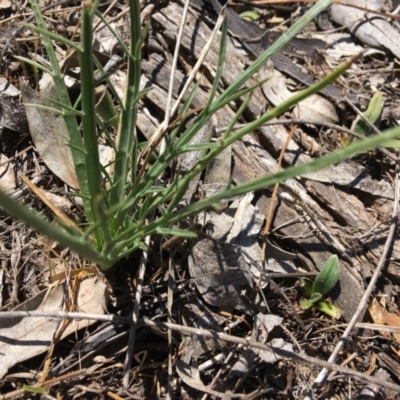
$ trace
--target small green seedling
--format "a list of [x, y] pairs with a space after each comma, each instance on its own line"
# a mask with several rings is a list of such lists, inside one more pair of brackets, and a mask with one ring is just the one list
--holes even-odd
[[[383, 94], [380, 92], [376, 92], [373, 96], [369, 104], [367, 110], [363, 114], [364, 116], [369, 122], [377, 127], [379, 127], [380, 122], [383, 110], [384, 102]], [[368, 136], [371, 134], [372, 130], [371, 126], [363, 119], [359, 116], [353, 121], [351, 129], [355, 132], [359, 134], [364, 136]], [[347, 144], [351, 144], [355, 139], [353, 136], [348, 139]]]
[[322, 300], [323, 296], [330, 292], [337, 282], [340, 274], [340, 267], [337, 255], [332, 255], [326, 262], [313, 283], [309, 280], [303, 279], [304, 288], [304, 292], [307, 299], [303, 299], [300, 303], [303, 308], [306, 309], [316, 306], [321, 311], [334, 318], [340, 317], [341, 313], [339, 309], [328, 302]]
[[261, 16], [260, 15], [257, 11], [253, 10], [249, 10], [241, 13], [240, 16], [241, 18], [247, 21], [253, 22], [259, 20]]

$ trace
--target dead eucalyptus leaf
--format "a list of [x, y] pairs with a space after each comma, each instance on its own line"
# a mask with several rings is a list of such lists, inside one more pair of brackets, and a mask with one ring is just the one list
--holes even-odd
[[[389, 22], [385, 19], [375, 14], [343, 5], [336, 4], [331, 6], [330, 13], [330, 18], [338, 24], [345, 27], [360, 41], [368, 46], [390, 51], [395, 57], [400, 58], [400, 34], [396, 28]], [[371, 10], [382, 10], [385, 4], [385, 0], [365, 0], [363, 6]], [[348, 5], [360, 5], [360, 0], [347, 0]]]
[[21, 84], [21, 91], [30, 130], [35, 146], [42, 159], [48, 168], [58, 177], [69, 186], [75, 189], [79, 189], [79, 186], [75, 171], [70, 148], [68, 144], [68, 132], [63, 118], [61, 115], [39, 108], [33, 105], [38, 105], [56, 108], [58, 107], [46, 99], [57, 99], [53, 82], [49, 82], [40, 94], [31, 88], [26, 83]]
[[[294, 109], [293, 112], [296, 117], [312, 123], [312, 122], [329, 123], [337, 123], [339, 119], [334, 106], [331, 102], [317, 94], [315, 94], [308, 97], [297, 104]], [[265, 69], [259, 69], [260, 77], [268, 80], [262, 85], [262, 89], [267, 99], [275, 106], [287, 100], [297, 92], [292, 92], [288, 89], [286, 79], [283, 74], [274, 68], [272, 62], [268, 62]]]
[[[2, 327], [0, 330], [0, 379], [7, 373], [10, 368], [19, 363], [47, 351], [52, 342], [54, 334], [61, 321], [46, 317], [32, 318], [26, 317], [21, 319], [16, 317], [12, 317], [1, 320]], [[80, 282], [76, 300], [77, 309], [81, 312], [103, 314], [106, 309], [106, 284], [95, 277], [91, 277]], [[20, 306], [17, 310], [24, 311], [33, 311], [54, 312], [61, 311], [65, 290], [63, 286], [57, 286], [48, 295], [48, 290], [44, 290], [36, 296]], [[67, 327], [62, 336], [63, 338], [79, 329], [85, 328], [96, 322], [93, 320], [80, 320], [78, 321], [72, 321]]]

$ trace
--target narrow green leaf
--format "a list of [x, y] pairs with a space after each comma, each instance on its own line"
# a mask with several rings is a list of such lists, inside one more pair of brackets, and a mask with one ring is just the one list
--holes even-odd
[[32, 60], [25, 57], [19, 56], [13, 56], [17, 59], [25, 63], [32, 65], [34, 68], [39, 69], [46, 73], [47, 73], [52, 76], [52, 71], [48, 69], [42, 65], [37, 62]]
[[194, 151], [207, 150], [219, 147], [219, 144], [217, 143], [198, 143], [200, 144], [195, 144], [191, 145], [183, 146], [181, 150], [181, 154], [188, 152]]
[[131, 55], [130, 51], [129, 50], [126, 46], [124, 42], [121, 38], [120, 36], [109, 22], [98, 9], [96, 12], [97, 17], [99, 17], [102, 22], [109, 30], [114, 37], [121, 49], [123, 53], [129, 56]]
[[89, 241], [84, 240], [84, 235], [73, 235], [71, 230], [66, 232], [58, 227], [53, 226], [49, 221], [41, 217], [34, 212], [30, 211], [26, 206], [11, 198], [0, 190], [0, 206], [9, 214], [18, 220], [23, 221], [26, 225], [31, 227], [64, 246], [69, 248], [88, 260], [90, 260], [100, 265], [103, 270], [109, 269], [113, 264], [107, 257], [101, 255], [92, 245]]
[[[351, 145], [323, 156], [317, 158], [311, 162], [290, 167], [277, 173], [261, 177], [249, 182], [246, 182], [237, 186], [231, 187], [225, 191], [216, 194], [193, 203], [186, 207], [179, 210], [168, 216], [168, 224], [176, 223], [186, 218], [196, 214], [210, 207], [215, 207], [221, 201], [245, 194], [255, 190], [264, 189], [275, 184], [292, 178], [301, 176], [303, 174], [316, 171], [334, 163], [339, 162], [376, 146], [384, 146], [385, 141], [397, 138], [400, 134], [400, 127], [395, 127], [386, 131], [381, 135], [375, 135], [363, 140], [357, 141]], [[153, 231], [159, 223], [157, 220], [144, 227], [136, 232], [134, 239], [137, 239], [136, 234], [145, 236]]]
[[82, 107], [82, 117], [83, 133], [85, 153], [85, 160], [88, 182], [88, 188], [90, 199], [90, 207], [85, 212], [90, 223], [99, 227], [94, 232], [98, 248], [102, 249], [105, 238], [109, 236], [109, 232], [103, 231], [106, 223], [100, 211], [101, 209], [105, 213], [106, 208], [104, 204], [103, 194], [101, 190], [101, 174], [96, 123], [95, 98], [94, 99], [95, 90], [93, 56], [93, 47], [92, 49], [93, 35], [92, 29], [94, 9], [97, 7], [98, 1], [93, 4], [87, 3], [83, 3], [82, 12], [81, 39], [81, 46], [82, 50], [80, 55], [82, 95], [81, 103]]
[[[139, 91], [141, 72], [141, 47], [144, 38], [141, 31], [140, 8], [139, 0], [129, 0], [129, 13], [131, 30], [130, 35], [130, 42], [128, 56], [128, 70], [124, 103], [122, 108], [117, 139], [112, 190], [109, 195], [111, 207], [120, 205], [123, 203], [126, 191], [126, 184], [129, 178], [130, 172], [133, 185], [136, 178], [136, 167], [135, 163], [136, 157], [135, 151], [137, 143], [136, 136], [137, 100]], [[129, 210], [121, 208], [113, 224], [113, 229], [116, 230], [125, 218]]]
[[[64, 115], [64, 112], [61, 110], [41, 104], [29, 103], [25, 103], [23, 104], [27, 107], [33, 107], [35, 108], [44, 110], [49, 112], [54, 113], [58, 115]], [[46, 100], [48, 100], [47, 98]]]
[[[233, 83], [210, 105], [206, 108], [179, 139], [178, 150], [180, 145], [187, 144], [190, 140], [212, 116], [216, 112], [224, 105], [227, 98], [234, 96], [245, 82], [274, 54], [281, 48], [305, 26], [313, 18], [331, 3], [333, 0], [321, 0], [314, 6], [303, 16], [263, 54]], [[279, 115], [308, 96], [317, 92], [340, 76], [354, 61], [354, 59], [344, 63], [324, 79], [311, 87], [302, 91], [281, 105], [266, 113], [257, 120], [247, 125], [230, 136], [220, 148], [210, 152], [201, 163], [206, 167], [217, 155], [234, 142], [246, 134], [252, 132], [264, 123]], [[170, 154], [163, 154], [159, 156], [149, 172], [143, 178], [136, 188], [137, 194], [129, 198], [121, 208], [123, 214], [128, 212], [139, 200], [139, 193], [148, 189], [153, 183], [163, 172], [178, 153], [171, 152]], [[218, 207], [218, 202], [211, 201], [209, 206], [214, 207]], [[122, 201], [112, 203], [120, 205]]]
[[26, 385], [22, 385], [22, 388], [25, 392], [32, 393], [36, 394], [47, 395], [48, 393], [46, 389], [42, 387], [32, 386]]
[[225, 18], [221, 27], [221, 37], [219, 47], [219, 52], [216, 71], [215, 77], [213, 81], [213, 85], [209, 94], [208, 102], [206, 108], [207, 109], [209, 108], [213, 101], [219, 85], [220, 85], [221, 75], [222, 77], [223, 68], [225, 60], [226, 47], [228, 31], [227, 30], [227, 22]]
[[256, 61], [225, 90], [210, 109], [215, 107], [218, 109], [218, 101], [230, 96], [239, 90], [248, 79], [255, 73], [275, 54], [280, 50], [294, 37], [314, 18], [332, 3], [332, 0], [320, 0], [292, 25], [289, 30], [280, 36], [275, 42], [271, 44], [265, 52], [258, 57]]
[[75, 43], [69, 40], [64, 37], [49, 31], [43, 26], [36, 26], [32, 24], [25, 24], [26, 29], [30, 29], [39, 33], [44, 37], [53, 39], [54, 40], [58, 41], [65, 44], [70, 47], [78, 51], [80, 51], [80, 50], [79, 46]]
[[[84, 205], [85, 213], [90, 214], [90, 199], [87, 182], [87, 175], [85, 159], [85, 152], [80, 130], [77, 123], [76, 114], [72, 107], [68, 91], [64, 81], [64, 77], [60, 69], [58, 58], [57, 58], [50, 35], [43, 34], [43, 40], [52, 69], [49, 73], [52, 77], [57, 91], [58, 99], [64, 110], [63, 116], [69, 135], [69, 143], [71, 150], [76, 173], [79, 183], [80, 190]], [[39, 6], [37, 0], [30, 0], [31, 5], [33, 10], [38, 27], [43, 31], [47, 30], [46, 25]]]
[[400, 140], [389, 140], [391, 141], [386, 141], [383, 146], [383, 147], [388, 148], [399, 149], [400, 147]]
[[195, 238], [198, 236], [194, 232], [186, 230], [175, 228], [160, 228], [162, 227], [158, 228], [156, 233], [166, 235], [170, 235], [188, 238]]
[[191, 106], [197, 94], [199, 89], [202, 82], [201, 79], [198, 79], [194, 84], [192, 89], [190, 89], [189, 94], [188, 92], [187, 98], [183, 104], [181, 113], [179, 114], [183, 115], [189, 112]]

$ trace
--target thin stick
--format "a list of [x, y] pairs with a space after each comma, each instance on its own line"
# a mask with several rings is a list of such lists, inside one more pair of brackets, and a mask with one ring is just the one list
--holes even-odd
[[168, 128], [171, 115], [171, 109], [173, 93], [175, 76], [180, 49], [183, 33], [183, 31], [186, 21], [190, 0], [186, 0], [185, 2], [181, 20], [175, 46], [173, 59], [172, 61], [170, 79], [167, 100], [165, 112], [165, 118], [163, 122], [163, 130], [167, 130]]
[[[273, 214], [275, 209], [275, 205], [277, 197], [278, 187], [279, 189], [279, 183], [275, 183], [268, 212], [264, 229], [264, 233], [265, 239], [262, 244], [262, 269], [265, 270], [267, 244], [266, 238], [270, 231], [271, 223], [272, 225]], [[292, 138], [294, 133], [297, 128], [297, 125], [294, 125], [290, 131], [282, 147], [278, 161], [276, 172], [278, 172], [281, 168], [285, 152]], [[262, 271], [260, 271], [260, 276], [259, 281], [257, 286], [260, 287], [262, 278]]]
[[291, 351], [280, 348], [273, 347], [266, 344], [243, 338], [241, 338], [214, 331], [194, 328], [162, 322], [156, 322], [146, 318], [143, 318], [144, 325], [151, 327], [163, 329], [170, 329], [192, 335], [198, 335], [211, 338], [215, 340], [218, 339], [260, 349], [276, 353], [279, 356], [298, 360], [310, 364], [316, 365], [342, 373], [342, 374], [370, 382], [384, 388], [390, 388], [400, 393], [400, 386], [356, 371], [322, 360], [311, 357], [301, 353], [295, 353]]
[[[129, 375], [131, 367], [132, 362], [135, 343], [135, 340], [137, 325], [139, 318], [140, 305], [144, 279], [146, 267], [148, 259], [148, 251], [144, 251], [137, 275], [137, 279], [136, 288], [134, 308], [131, 322], [132, 322], [129, 335], [127, 351], [126, 352], [124, 372], [123, 381], [123, 387], [128, 390], [129, 384]], [[145, 240], [145, 244], [148, 249], [150, 242], [150, 236], [147, 236]]]
[[[263, 272], [265, 271], [266, 267], [267, 237], [270, 231], [271, 226], [277, 197], [278, 189], [280, 184], [276, 183], [273, 190], [270, 204], [264, 228], [264, 240], [262, 241], [261, 254], [261, 263], [260, 276], [256, 286], [255, 291], [258, 291], [261, 286], [262, 281], [263, 277]], [[292, 138], [297, 127], [295, 124], [292, 128], [283, 145], [279, 156], [276, 171], [277, 173], [281, 168], [284, 156], [288, 145]]]
[[[182, 99], [187, 92], [196, 75], [198, 71], [202, 65], [204, 60], [215, 40], [215, 37], [221, 26], [224, 18], [221, 14], [217, 21], [213, 31], [209, 39], [203, 49], [185, 84], [172, 109], [171, 114], [175, 113]], [[165, 132], [162, 125], [161, 125], [152, 136], [142, 151], [139, 157], [140, 159], [150, 148], [150, 152], [153, 152], [157, 145], [160, 136], [162, 136]], [[141, 170], [139, 176], [143, 176], [145, 166], [144, 164]]]
[[[175, 277], [172, 258], [172, 252], [170, 252], [169, 269], [168, 273], [167, 306], [167, 321], [170, 322], [173, 320], [171, 318], [172, 314], [173, 298], [174, 288], [176, 285]], [[173, 359], [172, 361], [173, 354], [172, 335], [172, 331], [168, 329], [168, 383], [167, 400], [173, 400]]]
[[[269, 274], [264, 274], [266, 267], [267, 239], [266, 241], [267, 236], [270, 232], [272, 221], [279, 185], [279, 183], [275, 183], [268, 212], [264, 229], [264, 236], [265, 238], [262, 242], [261, 255], [260, 276], [253, 294], [257, 293], [261, 286], [262, 280], [263, 278], [267, 280], [272, 287], [284, 298], [292, 311], [293, 315], [301, 328], [305, 333], [306, 327], [301, 319], [298, 315], [295, 309], [290, 301], [284, 292], [269, 276]], [[291, 130], [284, 143], [281, 150], [277, 165], [276, 172], [278, 172], [281, 168], [285, 152], [292, 138], [294, 133], [297, 128], [297, 125], [294, 125]]]
[[[118, 0], [113, 0], [111, 4], [108, 7], [102, 14], [103, 18], [105, 18], [118, 2]], [[100, 29], [104, 28], [105, 24], [102, 24], [103, 20], [102, 22], [101, 18], [93, 28], [93, 32], [99, 31]], [[128, 13], [129, 11], [129, 7], [127, 7], [126, 6], [125, 13]], [[100, 23], [102, 25], [99, 30]], [[111, 21], [108, 22], [111, 24]]]
[[[334, 362], [339, 352], [342, 348], [347, 338], [365, 307], [373, 290], [383, 268], [386, 262], [387, 256], [393, 240], [397, 225], [397, 221], [399, 209], [399, 172], [397, 169], [395, 180], [395, 195], [392, 215], [392, 219], [386, 242], [380, 259], [369, 284], [349, 324], [335, 348], [333, 352], [329, 358], [328, 362]], [[319, 374], [312, 386], [314, 389], [325, 380], [328, 371], [325, 367]]]
[[[400, 386], [367, 375], [350, 369], [345, 368], [329, 362], [308, 356], [302, 353], [297, 353], [254, 341], [210, 330], [200, 329], [164, 322], [156, 322], [146, 318], [137, 320], [137, 326], [147, 326], [152, 328], [165, 329], [170, 329], [184, 334], [195, 335], [217, 339], [274, 352], [280, 356], [301, 361], [306, 363], [315, 365], [345, 374], [377, 385], [381, 387], [400, 392]], [[48, 317], [58, 319], [62, 319], [66, 318], [83, 320], [88, 319], [118, 323], [132, 324], [134, 320], [130, 317], [126, 317], [110, 315], [88, 314], [77, 312], [54, 312], [32, 311], [11, 311], [7, 312], [0, 312], [0, 318], [21, 317]], [[377, 329], [383, 328], [378, 325]]]
[[[9, 311], [5, 312], [0, 312], [0, 318], [21, 318], [19, 317], [28, 318], [41, 318], [46, 317], [58, 320], [61, 320], [66, 318], [80, 320], [93, 320], [107, 322], [117, 324], [132, 324], [132, 318], [125, 316], [106, 315], [100, 314], [89, 314], [78, 312], [70, 312], [58, 311], [54, 312], [36, 311]], [[354, 324], [354, 328], [368, 329], [375, 331], [383, 331], [393, 333], [400, 333], [400, 327], [379, 324], [365, 323], [358, 323]], [[316, 333], [320, 333], [325, 331], [347, 327], [349, 323], [343, 323], [334, 325], [316, 330]], [[142, 319], [138, 319], [138, 325], [147, 325]], [[315, 276], [317, 274], [311, 274]]]
[[[82, 378], [88, 374], [88, 369], [82, 369], [80, 370], [74, 371], [61, 376], [50, 379], [44, 382], [43, 385], [33, 385], [32, 388], [48, 388], [60, 382], [64, 381], [78, 377]], [[26, 389], [18, 389], [3, 395], [1, 395], [1, 399], [9, 399], [28, 394]], [[90, 371], [91, 374], [94, 371]]]
[[[166, 105], [165, 110], [165, 117], [162, 126], [163, 131], [167, 131], [169, 124], [171, 116], [171, 109], [173, 93], [175, 77], [179, 55], [183, 32], [186, 21], [190, 0], [185, 0], [184, 7], [178, 33], [171, 67], [170, 79]], [[165, 150], [166, 142], [164, 137], [161, 143], [160, 154], [162, 154]]]

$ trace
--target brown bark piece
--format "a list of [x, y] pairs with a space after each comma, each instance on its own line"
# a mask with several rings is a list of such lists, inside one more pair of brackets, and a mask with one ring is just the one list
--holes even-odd
[[240, 309], [245, 309], [249, 307], [241, 295], [242, 285], [252, 286], [252, 279], [249, 267], [240, 253], [239, 248], [227, 243], [223, 243], [210, 239], [205, 238], [197, 242], [193, 247], [191, 255], [189, 258], [189, 270], [192, 277], [199, 292], [205, 301], [212, 306], [219, 307], [232, 307]]
[[[327, 240], [300, 206], [294, 206], [282, 201], [277, 209], [274, 226], [286, 223], [293, 218], [301, 218], [293, 224], [278, 231], [284, 236], [291, 249], [296, 248], [304, 266], [313, 271], [320, 269], [331, 254], [336, 253], [341, 256], [342, 272], [340, 286], [340, 293], [336, 294], [338, 306], [343, 309], [345, 318], [349, 319], [358, 305], [364, 290], [363, 276], [367, 275], [374, 267], [383, 245], [381, 241], [358, 239], [362, 234], [371, 230], [375, 222], [375, 216], [366, 211], [363, 203], [346, 189], [339, 186], [332, 187], [332, 182], [324, 183], [313, 180], [305, 180], [308, 193], [302, 185], [293, 181], [282, 184], [282, 190], [290, 190], [292, 184], [301, 194], [302, 199], [311, 211], [315, 218], [323, 224], [333, 241]], [[275, 172], [277, 168], [275, 159], [279, 153], [287, 133], [285, 127], [261, 127], [262, 145], [251, 136], [247, 136], [233, 145], [232, 149], [233, 165], [233, 181], [237, 184]], [[182, 54], [189, 59], [198, 57], [211, 31], [200, 17], [188, 20], [182, 42]], [[181, 14], [176, 3], [169, 6], [152, 17], [164, 28], [164, 36], [167, 41], [174, 42]], [[163, 87], [167, 87], [169, 67], [167, 62], [158, 55], [151, 55], [145, 69], [147, 76]], [[231, 83], [243, 70], [243, 57], [234, 57], [237, 51], [228, 39], [227, 52], [231, 56], [229, 62], [224, 65], [222, 80], [225, 84]], [[253, 118], [257, 116], [267, 102], [258, 89], [251, 98], [246, 117]], [[293, 163], [293, 153], [298, 160], [306, 161], [310, 158], [293, 142], [289, 146], [289, 151], [285, 157], [286, 162]], [[206, 67], [216, 64], [219, 49], [217, 41], [206, 58]], [[218, 127], [228, 123], [233, 113], [226, 107], [219, 115]], [[193, 103], [194, 107], [206, 104], [207, 94], [200, 89]], [[177, 75], [174, 87], [178, 89], [183, 86], [184, 75]], [[259, 204], [260, 210], [266, 214], [267, 210], [265, 204], [270, 200], [264, 199], [264, 208]], [[354, 230], [361, 233], [353, 239]], [[268, 143], [268, 152], [262, 147]], [[372, 181], [368, 180], [368, 187], [372, 187]]]
[[336, 222], [346, 227], [356, 228], [361, 230], [365, 230], [373, 226], [375, 219], [370, 213], [366, 212], [365, 207], [360, 200], [353, 195], [345, 192], [332, 186], [328, 186], [318, 182], [306, 180], [305, 185], [308, 191], [318, 202], [324, 206], [334, 218]]
[[[255, 58], [260, 55], [269, 47], [267, 32], [255, 24], [241, 18], [233, 10], [228, 7], [225, 11], [229, 27], [235, 37], [242, 39], [242, 43]], [[280, 52], [278, 52], [272, 57], [275, 67], [279, 70], [294, 78], [303, 84], [310, 85], [315, 83], [311, 76], [301, 70], [291, 59]], [[332, 85], [330, 85], [319, 91], [331, 98], [339, 101], [343, 101], [343, 95], [342, 90]], [[299, 47], [299, 39], [295, 40], [291, 40], [284, 50]], [[221, 11], [221, 6], [217, 0], [210, 0], [217, 12]], [[346, 93], [347, 97], [355, 102], [357, 97], [350, 93]], [[305, 48], [304, 45], [302, 50], [303, 52]], [[260, 40], [255, 39], [260, 38]]]
[[[281, 236], [288, 238], [285, 241], [291, 249], [295, 248], [303, 257], [299, 260], [302, 264], [306, 263], [310, 271], [317, 271], [321, 269], [325, 262], [334, 251], [324, 237], [314, 227], [308, 218], [300, 218], [306, 214], [297, 212], [295, 206], [291, 207], [284, 202], [280, 202], [276, 214], [274, 222], [274, 227], [285, 224], [289, 221], [296, 221], [278, 231]], [[269, 155], [250, 136], [246, 136], [245, 141], [239, 141], [233, 145], [234, 161], [233, 178], [236, 183], [241, 183], [272, 172], [273, 162]], [[364, 290], [362, 277], [353, 265], [341, 260], [342, 265], [340, 283], [336, 291], [332, 292], [332, 297], [337, 305], [343, 310], [345, 319], [349, 320], [358, 306]], [[267, 215], [270, 204], [270, 198], [264, 197], [256, 203], [261, 212]], [[324, 220], [334, 220], [323, 208], [314, 209], [316, 215], [324, 216]]]
[[[150, 86], [154, 86], [154, 89], [149, 92], [146, 98], [152, 102], [157, 107], [161, 107], [160, 111], [165, 111], [161, 108], [166, 104], [167, 98], [167, 90], [169, 83], [169, 79], [171, 72], [171, 66], [158, 54], [152, 54], [148, 60], [143, 60], [142, 67], [144, 73], [148, 78], [145, 82], [141, 83], [141, 88]], [[216, 115], [218, 122], [218, 126], [226, 126], [231, 120], [234, 114], [229, 108], [225, 107], [225, 108], [217, 112]], [[180, 89], [184, 86], [186, 78], [180, 71], [176, 71], [174, 78], [173, 93], [175, 99], [178, 97]], [[208, 93], [200, 87], [197, 92], [192, 104], [193, 107], [204, 107], [208, 101]], [[183, 99], [187, 100], [187, 95]]]
[[[202, 50], [211, 34], [211, 29], [200, 19], [191, 18], [187, 20], [181, 44], [182, 50], [189, 54], [193, 55], [196, 59], [200, 56]], [[234, 46], [228, 37], [226, 52], [229, 56], [224, 65], [222, 76], [222, 80], [225, 85], [228, 85], [234, 81], [243, 73], [245, 66], [243, 56]], [[153, 18], [164, 27], [163, 35], [169, 42], [174, 42], [180, 21], [181, 12], [179, 6], [175, 3], [171, 3], [161, 13], [157, 13]], [[254, 113], [259, 115], [266, 104], [266, 100], [260, 88], [256, 88], [253, 93], [249, 103], [249, 108]], [[214, 67], [217, 65], [219, 50], [219, 41], [217, 40], [213, 44], [205, 60], [205, 65], [210, 65]], [[243, 87], [248, 87], [258, 83], [254, 78], [250, 78]]]

